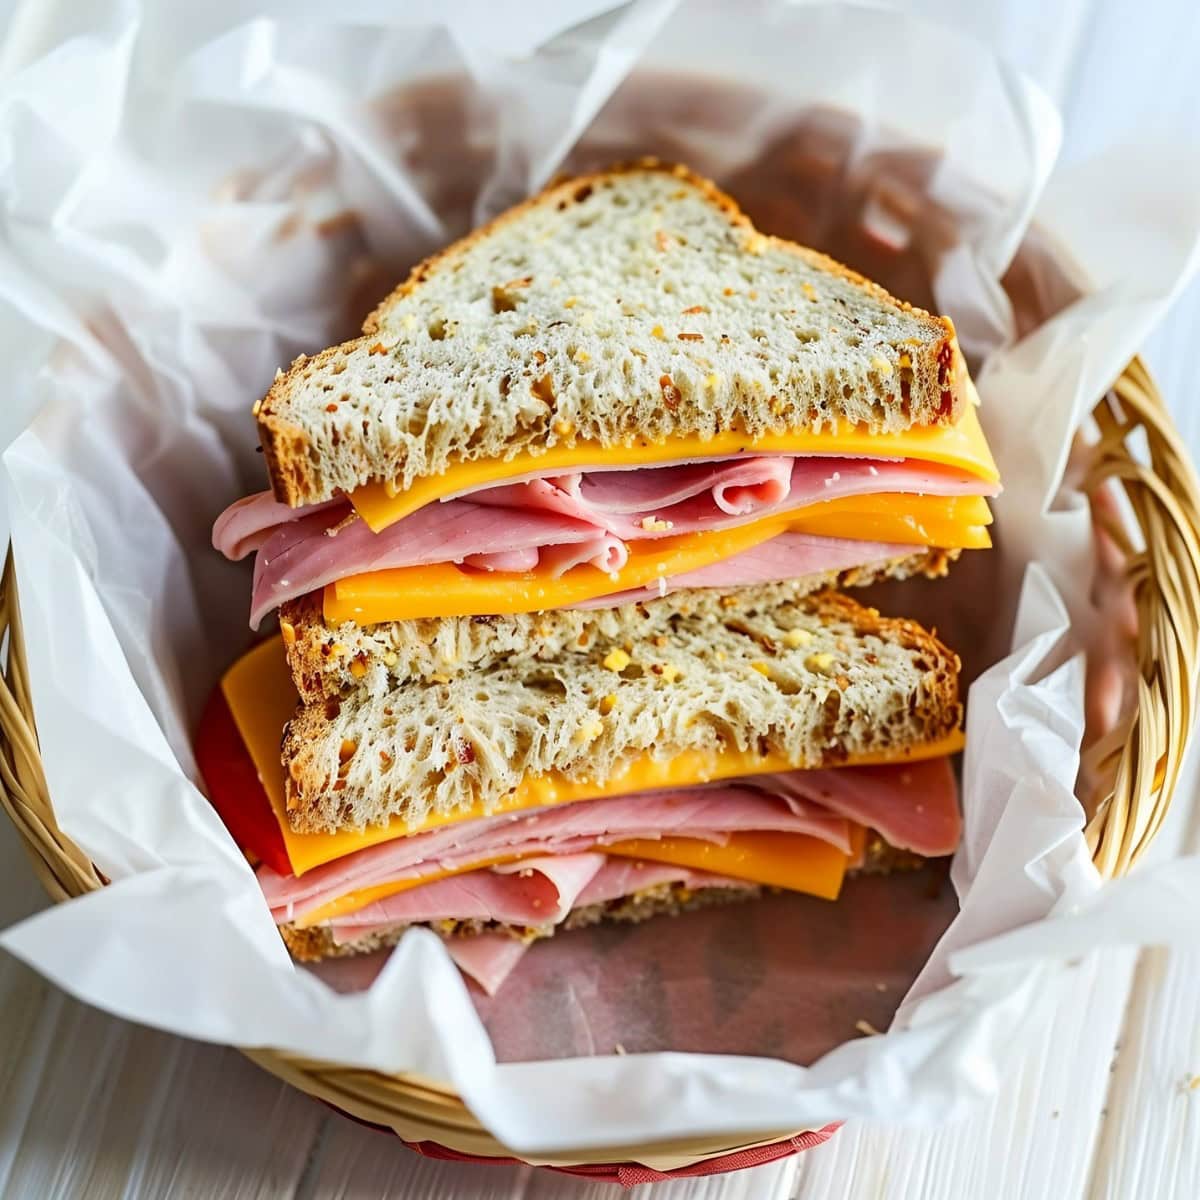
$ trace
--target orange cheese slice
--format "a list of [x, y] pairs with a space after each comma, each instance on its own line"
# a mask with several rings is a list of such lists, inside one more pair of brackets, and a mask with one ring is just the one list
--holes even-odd
[[671, 836], [658, 839], [629, 839], [600, 847], [608, 854], [689, 867], [765, 885], [803, 892], [831, 900], [839, 896], [848, 861], [847, 855], [827, 842], [804, 834], [750, 831], [731, 834], [724, 845], [693, 838]]
[[[678, 865], [703, 870], [750, 882], [804, 893], [832, 900], [838, 897], [849, 860], [846, 854], [824, 841], [808, 835], [767, 831], [731, 833], [724, 845], [694, 838], [678, 837], [628, 839], [615, 843], [594, 845], [593, 850], [625, 858]], [[298, 927], [307, 928], [359, 910], [372, 903], [427, 883], [506, 862], [520, 861], [523, 855], [490, 855], [415, 879], [396, 880], [352, 891], [306, 913], [295, 921]]]
[[[527, 778], [500, 803], [487, 810], [479, 804], [447, 814], [434, 814], [414, 824], [397, 817], [385, 825], [328, 833], [296, 833], [287, 822], [285, 780], [280, 753], [281, 729], [294, 713], [298, 699], [280, 639], [273, 637], [251, 650], [227, 671], [221, 684], [227, 704], [254, 764], [278, 822], [295, 875], [354, 852], [417, 832], [477, 817], [649, 790], [690, 786], [703, 782], [794, 769], [795, 765], [779, 754], [760, 755], [756, 751], [686, 752], [668, 760], [646, 755], [632, 759], [603, 782], [553, 773]], [[881, 751], [849, 757], [845, 766], [922, 760], [954, 754], [964, 745], [961, 731], [943, 739], [901, 751]]]
[[882, 494], [821, 502], [787, 514], [764, 517], [733, 528], [689, 533], [667, 538], [629, 542], [629, 558], [621, 570], [611, 575], [584, 563], [555, 578], [547, 569], [516, 573], [463, 571], [452, 563], [380, 570], [348, 576], [325, 587], [323, 602], [324, 619], [331, 624], [349, 621], [364, 625], [396, 620], [520, 613], [560, 608], [649, 584], [722, 561], [790, 530], [811, 535], [951, 548], [985, 548], [991, 544], [986, 526], [993, 520], [985, 499], [977, 496], [946, 497]]
[[455, 461], [441, 475], [420, 477], [402, 492], [383, 482], [365, 484], [350, 494], [351, 503], [375, 533], [433, 501], [538, 472], [558, 472], [600, 467], [626, 468], [697, 459], [734, 457], [741, 454], [820, 454], [914, 459], [956, 467], [991, 484], [1000, 479], [973, 404], [955, 426], [922, 426], [896, 433], [872, 433], [863, 427], [817, 432], [805, 430], [766, 434], [754, 439], [735, 431], [722, 432], [707, 440], [696, 436], [671, 438], [658, 442], [636, 441], [629, 445], [605, 447], [584, 441], [557, 445], [537, 451], [523, 451], [505, 460]]

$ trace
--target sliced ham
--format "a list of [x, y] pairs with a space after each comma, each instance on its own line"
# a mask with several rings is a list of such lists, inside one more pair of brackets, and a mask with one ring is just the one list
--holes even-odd
[[580, 908], [633, 896], [646, 889], [664, 884], [680, 883], [691, 889], [710, 887], [743, 888], [753, 886], [745, 881], [683, 866], [609, 857], [576, 899], [576, 906]]
[[710, 587], [728, 589], [859, 567], [871, 567], [911, 553], [916, 549], [910, 545], [821, 537], [791, 532], [785, 532], [745, 551], [699, 569], [664, 578], [656, 583], [605, 595], [571, 606], [580, 609], [611, 607], [661, 597], [676, 589]]
[[930, 858], [953, 853], [961, 837], [961, 817], [957, 797], [957, 787], [949, 759], [941, 758], [905, 764], [809, 771], [796, 771], [756, 777], [748, 782], [770, 794], [803, 805], [819, 805], [854, 822], [877, 830], [889, 844]]
[[702, 464], [571, 474], [471, 491], [471, 502], [526, 511], [536, 508], [594, 524], [628, 540], [673, 536], [688, 532], [729, 528], [755, 518], [794, 511], [823, 501], [881, 493], [925, 494], [942, 496], [995, 494], [997, 488], [959, 470], [917, 460], [879, 460], [825, 456], [760, 456], [738, 460]]
[[794, 795], [783, 800], [745, 781], [657, 791], [594, 800], [460, 822], [359, 850], [295, 878], [260, 866], [258, 880], [278, 921], [295, 920], [349, 892], [393, 881], [421, 879], [499, 855], [522, 859], [533, 855], [573, 853], [617, 840], [678, 835], [724, 844], [729, 834], [741, 831], [770, 831], [814, 835], [848, 853], [850, 844], [847, 821], [819, 804], [809, 804]]
[[403, 923], [430, 922], [449, 919], [490, 921], [529, 926], [561, 923], [577, 897], [605, 863], [604, 854], [586, 852], [572, 855], [547, 856], [530, 859], [506, 868], [481, 869], [423, 884], [384, 898], [338, 918], [333, 924], [342, 933], [355, 927], [375, 928]]
[[[743, 888], [748, 886], [742, 881], [674, 865], [646, 863], [621, 859], [606, 859], [574, 898], [573, 909], [633, 896], [643, 889], [665, 883], [681, 883], [693, 890], [711, 887]], [[485, 931], [478, 934], [444, 938], [447, 950], [458, 967], [490, 995], [495, 994], [528, 949], [530, 944], [503, 931]], [[330, 923], [335, 944], [351, 943], [371, 934], [385, 933], [410, 920], [356, 921], [349, 917]], [[513, 886], [502, 877], [485, 881], [475, 880], [468, 894], [476, 898], [494, 888], [501, 891]], [[565, 870], [556, 872], [558, 884], [546, 879], [552, 889], [558, 886], [573, 871], [584, 874], [591, 866], [582, 862], [598, 856], [580, 855], [577, 863], [566, 864]], [[448, 910], [435, 920], [467, 919], [463, 913]], [[537, 865], [523, 864], [539, 874], [544, 859]], [[453, 909], [452, 892], [442, 891]], [[429, 892], [438, 885], [430, 884], [418, 890]], [[560, 900], [569, 894], [569, 889], [557, 892]], [[497, 872], [478, 871], [475, 876], [493, 875]], [[564, 910], [555, 925], [568, 914]]]
[[316, 512], [277, 527], [261, 547], [256, 559], [251, 607], [251, 624], [255, 628], [265, 615], [286, 600], [311, 592], [345, 576], [383, 569], [470, 560], [478, 567], [481, 555], [505, 555], [543, 547], [582, 544], [589, 546], [599, 568], [610, 570], [614, 538], [597, 531], [595, 526], [541, 510], [515, 512], [461, 501], [428, 505], [376, 535], [348, 508]]
[[[916, 460], [879, 460], [825, 456], [764, 456], [627, 470], [576, 472], [472, 491], [470, 499], [449, 499], [427, 505], [375, 535], [342, 499], [293, 511], [264, 492], [237, 502], [220, 515], [213, 530], [213, 545], [235, 560], [257, 549], [251, 619], [254, 628], [278, 604], [347, 576], [385, 568], [454, 563], [485, 571], [525, 571], [548, 566], [557, 576], [586, 562], [609, 574], [621, 570], [628, 554], [624, 542], [729, 528], [758, 517], [788, 513], [822, 501], [878, 493], [916, 493], [946, 496], [996, 493], [997, 488], [963, 472]], [[650, 590], [653, 595], [681, 586], [720, 586], [675, 579]], [[877, 543], [857, 542], [859, 552], [879, 556]], [[768, 578], [808, 573], [791, 569]], [[808, 570], [839, 569], [821, 564]], [[860, 557], [846, 566], [871, 560]]]
[[293, 509], [277, 501], [270, 492], [261, 492], [238, 500], [225, 509], [213, 524], [212, 541], [214, 548], [233, 561], [238, 561], [260, 548], [277, 528], [306, 516], [336, 508], [345, 508], [345, 502], [339, 498], [319, 504]]
[[494, 995], [529, 948], [529, 943], [500, 932], [486, 932], [473, 936], [446, 939], [446, 947], [451, 957], [462, 972], [470, 977], [489, 995]]

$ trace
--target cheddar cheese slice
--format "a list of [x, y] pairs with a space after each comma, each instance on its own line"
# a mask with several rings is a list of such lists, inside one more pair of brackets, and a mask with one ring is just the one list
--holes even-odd
[[[282, 834], [293, 872], [298, 876], [318, 866], [367, 847], [440, 826], [483, 816], [658, 789], [685, 787], [704, 782], [793, 769], [794, 764], [778, 753], [760, 755], [756, 751], [688, 752], [668, 761], [648, 755], [633, 759], [603, 783], [588, 779], [569, 779], [557, 773], [528, 778], [502, 803], [488, 810], [478, 805], [449, 814], [433, 814], [422, 822], [410, 824], [397, 817], [385, 825], [328, 833], [296, 833], [287, 821], [285, 779], [280, 753], [281, 729], [294, 714], [298, 699], [280, 638], [275, 637], [257, 646], [226, 671], [221, 684], [225, 699], [256, 768]], [[900, 752], [882, 751], [849, 757], [845, 766], [922, 760], [955, 754], [964, 745], [961, 731], [942, 739]]]
[[956, 467], [991, 484], [1000, 479], [973, 405], [968, 407], [960, 421], [952, 426], [922, 426], [895, 433], [872, 433], [864, 427], [816, 432], [808, 430], [766, 434], [754, 439], [735, 431], [724, 431], [707, 440], [696, 436], [669, 439], [658, 442], [636, 441], [627, 446], [605, 447], [584, 441], [550, 447], [539, 452], [524, 451], [504, 460], [457, 461], [440, 475], [420, 477], [403, 491], [381, 481], [360, 486], [350, 496], [351, 502], [372, 530], [378, 532], [431, 502], [534, 474], [604, 468], [630, 468], [674, 462], [734, 457], [744, 454], [818, 454], [912, 459]]
[[680, 865], [765, 885], [803, 892], [832, 900], [839, 896], [848, 861], [847, 855], [824, 840], [802, 834], [761, 831], [732, 833], [724, 845], [698, 839], [674, 836], [655, 839], [630, 839], [602, 846], [605, 853], [630, 858]]
[[654, 583], [731, 558], [787, 531], [860, 540], [953, 548], [985, 548], [991, 545], [987, 527], [993, 518], [983, 497], [879, 494], [826, 501], [786, 514], [767, 516], [735, 527], [628, 543], [628, 559], [621, 571], [610, 574], [584, 563], [556, 577], [547, 568], [517, 573], [466, 571], [451, 563], [387, 569], [351, 575], [326, 586], [323, 598], [323, 616], [330, 625], [348, 621], [363, 625], [420, 618], [511, 614], [560, 608]]

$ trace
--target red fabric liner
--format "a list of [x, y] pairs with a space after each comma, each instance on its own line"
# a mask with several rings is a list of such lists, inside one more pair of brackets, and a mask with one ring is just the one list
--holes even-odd
[[[831, 1123], [819, 1130], [804, 1132], [775, 1143], [736, 1151], [698, 1163], [664, 1172], [633, 1162], [584, 1165], [569, 1167], [546, 1166], [539, 1168], [568, 1175], [615, 1183], [627, 1189], [645, 1183], [723, 1174], [771, 1163], [815, 1147], [827, 1141], [842, 1125], [841, 1121]], [[467, 1155], [429, 1141], [411, 1142], [398, 1138], [407, 1148], [431, 1159], [489, 1165], [526, 1165], [523, 1160], [513, 1157]], [[325, 1101], [321, 1101], [335, 1112], [367, 1128], [396, 1136], [390, 1128], [357, 1117]]]
[[208, 701], [197, 728], [194, 740], [194, 751], [198, 767], [208, 790], [209, 800], [239, 847], [250, 852], [281, 874], [291, 875], [292, 869], [283, 837], [250, 755], [245, 746], [221, 688], [217, 685]]

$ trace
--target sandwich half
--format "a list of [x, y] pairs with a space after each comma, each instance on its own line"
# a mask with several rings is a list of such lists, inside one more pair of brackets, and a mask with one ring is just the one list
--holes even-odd
[[848, 873], [912, 866], [955, 849], [961, 825], [949, 756], [962, 746], [956, 656], [914, 622], [886, 618], [835, 593], [784, 599], [766, 589], [741, 593], [736, 609], [676, 615], [663, 632], [647, 632], [633, 605], [611, 613], [612, 628], [585, 646], [566, 646], [539, 660], [504, 660], [436, 682], [418, 679], [376, 695], [362, 688], [299, 706], [279, 638], [262, 643], [228, 672], [201, 729], [196, 752], [214, 802], [245, 849], [260, 861], [257, 874], [282, 935], [296, 958], [311, 959], [370, 950], [393, 943], [410, 925], [427, 925], [445, 936], [459, 964], [488, 986], [496, 986], [530, 940], [601, 919], [634, 920], [703, 903], [749, 898], [766, 886], [835, 899]]
[[[368, 320], [364, 337], [294, 363], [255, 409], [272, 490], [239, 500], [218, 519], [213, 542], [232, 559], [256, 552], [251, 624], [278, 608], [307, 645], [322, 633], [396, 621], [465, 621], [641, 602], [681, 589], [731, 589], [787, 580], [807, 590], [890, 575], [941, 574], [962, 549], [986, 547], [998, 475], [976, 417], [972, 386], [949, 320], [913, 308], [821, 254], [756, 232], [729, 197], [682, 168], [641, 163], [558, 184], [423, 264]], [[511, 620], [500, 638], [512, 641], [523, 622]]]

